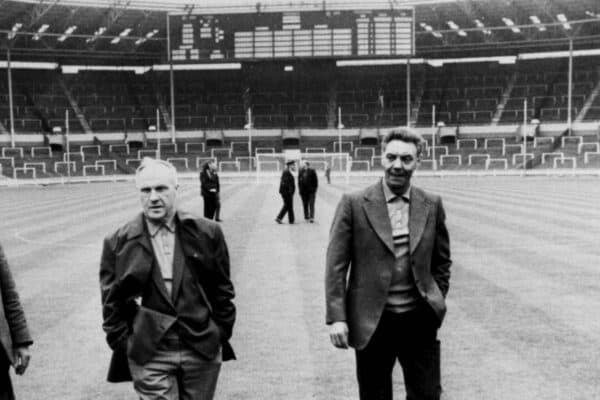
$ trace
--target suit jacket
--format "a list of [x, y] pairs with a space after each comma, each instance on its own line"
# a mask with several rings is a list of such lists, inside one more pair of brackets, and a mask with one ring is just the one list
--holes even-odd
[[[366, 346], [377, 326], [386, 304], [395, 261], [392, 231], [381, 181], [362, 191], [350, 194], [344, 194], [338, 206], [332, 223], [326, 261], [326, 319], [328, 324], [339, 321], [346, 321], [349, 328], [349, 344], [359, 350]], [[413, 186], [410, 193], [409, 218], [409, 233], [410, 263], [416, 287], [424, 300], [432, 307], [441, 324], [446, 311], [445, 296], [448, 290], [451, 264], [448, 232], [445, 223], [445, 214], [440, 197], [428, 194]]]
[[[201, 190], [201, 194], [203, 197], [211, 194], [215, 194], [220, 192], [220, 184], [218, 175], [216, 172], [208, 173], [208, 170], [203, 169], [200, 173]], [[211, 192], [210, 189], [216, 189], [216, 192]]]
[[279, 193], [284, 196], [292, 196], [295, 191], [295, 185], [294, 178], [291, 172], [287, 169], [282, 173], [280, 182]]
[[4, 350], [10, 363], [14, 365], [14, 361], [13, 349], [18, 346], [27, 346], [32, 344], [33, 342], [28, 329], [24, 313], [19, 298], [12, 275], [9, 268], [5, 255], [0, 245], [0, 345]]
[[300, 194], [311, 194], [316, 192], [318, 187], [318, 178], [316, 173], [314, 169], [310, 168], [301, 169], [298, 175], [298, 186]]
[[[173, 271], [173, 294], [171, 303], [157, 265], [144, 218], [141, 214], [105, 239], [100, 268], [100, 281], [104, 320], [103, 326], [108, 344], [114, 350], [107, 380], [117, 382], [131, 379], [128, 367], [127, 356], [142, 364], [151, 357], [156, 347], [168, 329], [178, 322], [180, 335], [195, 349], [210, 357], [222, 345], [224, 361], [236, 358], [228, 341], [231, 336], [235, 318], [234, 289], [230, 279], [228, 250], [221, 229], [217, 223], [178, 212], [176, 216], [176, 239], [183, 253], [185, 268]], [[177, 296], [186, 293], [191, 295]]]

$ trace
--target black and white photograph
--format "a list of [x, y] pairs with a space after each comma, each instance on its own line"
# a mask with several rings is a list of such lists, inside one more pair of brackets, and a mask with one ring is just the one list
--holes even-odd
[[0, 0], [0, 400], [600, 400], [600, 3], [593, 0]]

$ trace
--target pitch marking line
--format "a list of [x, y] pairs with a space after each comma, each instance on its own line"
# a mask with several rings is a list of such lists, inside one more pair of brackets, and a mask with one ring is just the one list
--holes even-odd
[[46, 246], [71, 247], [86, 248], [92, 248], [97, 249], [99, 245], [97, 244], [85, 244], [72, 242], [60, 241], [53, 241], [35, 240], [24, 237], [21, 233], [17, 231], [14, 235], [16, 239], [29, 244], [39, 245]]

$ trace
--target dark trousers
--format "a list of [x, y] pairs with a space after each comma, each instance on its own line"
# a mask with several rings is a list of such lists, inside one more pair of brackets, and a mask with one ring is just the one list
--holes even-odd
[[221, 205], [220, 196], [218, 192], [217, 191], [216, 198], [215, 212], [214, 215], [216, 220], [220, 220], [220, 215]]
[[307, 220], [310, 219], [314, 219], [314, 209], [316, 193], [312, 192], [314, 193], [301, 193], [301, 197], [303, 205], [304, 218]]
[[373, 336], [365, 348], [356, 352], [357, 375], [361, 400], [392, 400], [392, 371], [397, 359], [402, 367], [406, 391], [406, 400], [439, 400], [441, 394], [440, 361], [440, 345], [437, 339], [437, 332], [439, 321], [428, 305], [425, 304], [412, 311], [399, 314], [385, 311]]
[[293, 195], [285, 195], [281, 194], [284, 203], [282, 208], [277, 217], [278, 220], [282, 220], [286, 214], [287, 212], [288, 216], [288, 219], [289, 223], [294, 223], [294, 218], [293, 199]]
[[9, 372], [10, 364], [3, 349], [0, 344], [0, 400], [14, 400], [14, 394], [10, 377]]
[[216, 193], [209, 193], [203, 196], [204, 206], [204, 217], [209, 219], [213, 219], [215, 215], [215, 212], [217, 208], [218, 199]]

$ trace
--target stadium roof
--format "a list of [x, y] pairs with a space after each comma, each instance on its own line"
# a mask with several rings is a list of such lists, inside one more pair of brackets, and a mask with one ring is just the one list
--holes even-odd
[[[375, 0], [371, 1], [359, 0], [304, 0], [300, 1], [282, 0], [264, 0], [260, 1], [236, 0], [207, 0], [201, 1], [179, 0], [61, 0], [60, 4], [67, 6], [111, 8], [125, 6], [130, 9], [161, 11], [175, 13], [195, 10], [205, 13], [240, 13], [255, 12], [259, 9], [265, 12], [272, 12], [282, 10], [298, 9], [302, 10], [321, 9], [326, 8], [330, 10], [353, 9], [370, 9], [413, 6], [429, 4], [439, 4], [447, 2], [456, 2], [456, 0], [403, 0], [387, 1]], [[36, 4], [40, 2], [39, 0], [22, 0], [22, 2]]]
[[[571, 38], [576, 49], [600, 48], [600, 0], [414, 0], [410, 1], [304, 0], [300, 1], [282, 0], [245, 1], [239, 0], [206, 0], [202, 1], [180, 0], [161, 1], [157, 0], [0, 0], [0, 59], [7, 57], [1, 49], [10, 46], [13, 59], [25, 61], [51, 61], [63, 63], [88, 63], [148, 64], [165, 62], [167, 52], [166, 35], [168, 14], [186, 14], [263, 13], [290, 10], [381, 9], [415, 7], [416, 57], [463, 57], [511, 55], [521, 52], [566, 50]], [[182, 29], [172, 17], [171, 31], [174, 35]]]

